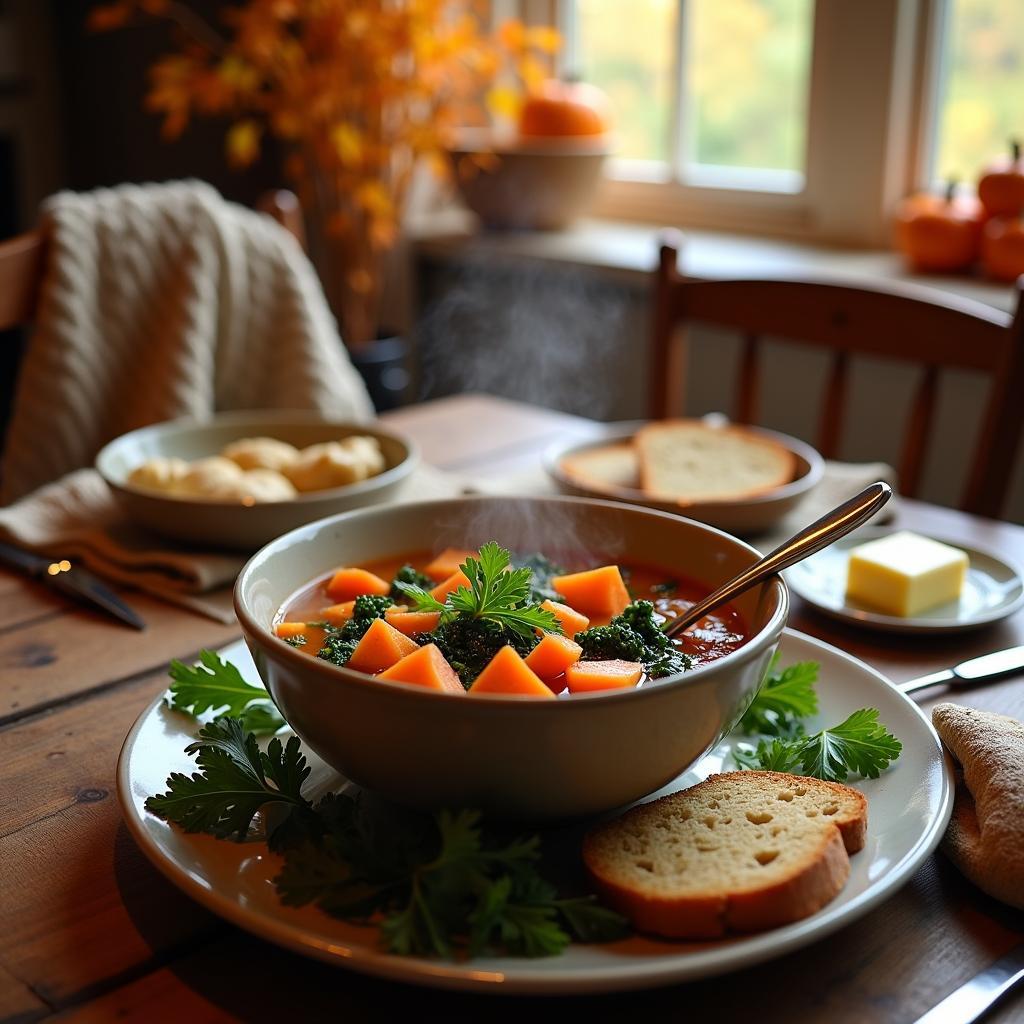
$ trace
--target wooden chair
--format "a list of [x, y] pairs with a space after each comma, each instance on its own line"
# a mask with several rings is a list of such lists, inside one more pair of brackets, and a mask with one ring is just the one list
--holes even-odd
[[[45, 265], [47, 240], [44, 230], [38, 229], [18, 236], [0, 244], [0, 331], [20, 326], [33, 321]], [[301, 209], [296, 196], [288, 190], [275, 190], [263, 194], [257, 202], [257, 209], [271, 216], [294, 235], [301, 244], [305, 245], [305, 232]]]
[[742, 335], [743, 347], [737, 386], [737, 422], [756, 423], [763, 337], [770, 336], [833, 351], [817, 442], [823, 456], [835, 458], [844, 421], [850, 361], [855, 354], [919, 364], [924, 371], [913, 399], [898, 468], [901, 493], [911, 497], [917, 492], [936, 404], [940, 372], [948, 368], [982, 372], [991, 376], [989, 399], [960, 506], [967, 512], [998, 518], [1005, 500], [1024, 422], [1024, 277], [1018, 284], [1015, 317], [982, 304], [909, 285], [871, 288], [805, 280], [777, 279], [696, 281], [684, 278], [678, 271], [676, 246], [663, 244], [657, 274], [650, 387], [650, 415], [655, 418], [668, 416], [676, 394], [682, 394], [686, 344], [684, 326], [694, 323], [734, 329]]

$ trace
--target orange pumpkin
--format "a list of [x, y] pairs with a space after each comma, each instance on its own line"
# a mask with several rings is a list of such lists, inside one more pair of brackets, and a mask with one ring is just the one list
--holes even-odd
[[984, 213], [979, 202], [972, 197], [955, 197], [955, 183], [951, 182], [944, 196], [922, 193], [908, 197], [898, 206], [895, 217], [895, 232], [896, 246], [912, 269], [922, 271], [955, 271], [967, 268], [978, 259]]
[[1024, 213], [1013, 216], [997, 216], [990, 219], [984, 229], [982, 243], [982, 260], [986, 273], [992, 278], [1002, 281], [1013, 281], [1024, 273]]
[[1017, 216], [1024, 207], [1024, 157], [1022, 157], [1021, 144], [1018, 140], [1010, 140], [1011, 151], [1009, 159], [1005, 157], [989, 166], [979, 179], [978, 186], [978, 196], [989, 216]]
[[525, 137], [592, 136], [604, 134], [608, 129], [609, 121], [607, 96], [603, 91], [587, 83], [556, 80], [546, 80], [524, 100], [519, 116], [519, 133]]

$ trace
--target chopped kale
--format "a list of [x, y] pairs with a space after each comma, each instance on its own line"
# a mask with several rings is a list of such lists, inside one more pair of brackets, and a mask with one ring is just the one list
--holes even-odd
[[530, 570], [532, 574], [528, 599], [530, 603], [539, 604], [546, 600], [560, 601], [560, 597], [551, 584], [552, 577], [565, 574], [565, 569], [559, 566], [541, 554], [532, 554], [528, 555], [517, 555], [512, 560], [512, 566], [517, 569], [526, 568]]
[[376, 618], [384, 618], [385, 612], [393, 603], [389, 595], [362, 595], [355, 599], [352, 618], [341, 628], [330, 632], [318, 654], [319, 658], [340, 666], [347, 664], [359, 641]]
[[494, 656], [503, 646], [510, 645], [524, 658], [539, 642], [539, 637], [532, 635], [528, 639], [491, 620], [458, 616], [428, 634], [421, 634], [415, 638], [421, 643], [435, 643], [467, 689]]
[[435, 586], [435, 581], [428, 576], [416, 570], [410, 565], [406, 564], [399, 569], [392, 581], [389, 596], [390, 600], [396, 603], [402, 602], [406, 595], [399, 587], [399, 583], [416, 586], [424, 590], [429, 590]]
[[296, 635], [284, 638], [285, 642], [292, 646], [297, 648], [305, 645], [307, 638], [305, 635]]
[[654, 617], [655, 611], [652, 601], [640, 600], [633, 602], [606, 626], [595, 627], [577, 634], [574, 639], [583, 649], [582, 660], [622, 660], [640, 662], [652, 679], [681, 673], [692, 666], [691, 658], [676, 648], [670, 639], [663, 633]]

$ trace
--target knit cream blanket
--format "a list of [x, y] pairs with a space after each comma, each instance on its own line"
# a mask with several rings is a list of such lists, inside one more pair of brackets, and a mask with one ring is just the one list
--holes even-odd
[[127, 185], [85, 194], [61, 193], [46, 201], [42, 224], [49, 237], [48, 258], [35, 327], [21, 369], [0, 474], [0, 504], [7, 503], [72, 470], [90, 464], [99, 448], [114, 437], [143, 425], [181, 416], [201, 417], [220, 410], [251, 408], [311, 409], [340, 418], [363, 420], [373, 416], [372, 403], [345, 351], [312, 266], [293, 237], [270, 218], [224, 201], [212, 188], [198, 181], [139, 186]]

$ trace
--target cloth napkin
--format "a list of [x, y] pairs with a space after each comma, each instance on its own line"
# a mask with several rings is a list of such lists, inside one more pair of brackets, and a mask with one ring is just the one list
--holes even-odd
[[[97, 471], [83, 468], [43, 487], [7, 508], [0, 508], [0, 540], [50, 557], [76, 560], [107, 580], [143, 591], [227, 624], [234, 621], [229, 588], [248, 557], [246, 553], [190, 549], [151, 534], [125, 518], [115, 496]], [[395, 500], [404, 501], [455, 496], [462, 490], [459, 481], [431, 467], [422, 465], [411, 476]]]
[[104, 443], [137, 427], [179, 417], [201, 417], [220, 410], [269, 408], [314, 410], [338, 419], [369, 420], [374, 412], [364, 384], [349, 360], [313, 268], [294, 238], [269, 217], [224, 201], [212, 187], [200, 182], [189, 181], [57, 194], [44, 204], [41, 226], [47, 237], [47, 261], [33, 331], [22, 363], [0, 471], [0, 504], [7, 504], [73, 470], [89, 465]]
[[[827, 461], [821, 481], [779, 522], [769, 531], [746, 539], [763, 552], [771, 551], [786, 539], [871, 483], [880, 480], [890, 482], [895, 487], [896, 474], [892, 467], [882, 462], [857, 464]], [[482, 478], [467, 483], [467, 491], [494, 494], [538, 495], [562, 493], [557, 485], [540, 466], [516, 474]], [[895, 495], [872, 520], [872, 524], [883, 523], [892, 518], [899, 504]]]
[[942, 846], [953, 863], [977, 886], [997, 899], [1024, 910], [1024, 724], [1010, 717], [944, 702], [933, 709], [932, 719], [940, 737], [958, 763], [954, 809]]

